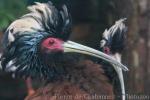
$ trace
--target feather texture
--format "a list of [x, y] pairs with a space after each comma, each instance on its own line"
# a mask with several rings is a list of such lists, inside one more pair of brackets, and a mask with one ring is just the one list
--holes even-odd
[[[55, 82], [51, 83], [49, 82], [44, 86], [38, 89], [35, 94], [32, 95], [25, 98], [27, 99], [24, 100], [89, 100], [87, 99], [94, 100], [106, 100], [104, 99], [110, 100], [114, 100], [113, 88], [108, 79], [105, 75], [104, 71], [101, 67], [100, 65], [88, 60], [82, 60], [77, 63], [67, 63], [69, 62], [64, 63], [65, 67], [68, 72], [68, 78], [64, 78]], [[69, 97], [71, 98], [66, 98]]]
[[[56, 77], [59, 72], [55, 74], [55, 62], [48, 65], [44, 60], [45, 57], [41, 56], [44, 54], [40, 54], [40, 44], [42, 40], [48, 37], [60, 38], [60, 39], [65, 41], [68, 40], [69, 36], [71, 32], [71, 18], [69, 13], [65, 4], [60, 5], [59, 8], [55, 8], [57, 7], [51, 3], [53, 2], [44, 3], [40, 3], [36, 2], [35, 5], [29, 6], [28, 8], [30, 12], [26, 14], [19, 19], [13, 22], [8, 28], [5, 33], [3, 40], [3, 44], [4, 50], [1, 58], [2, 68], [4, 70], [9, 72], [13, 72], [15, 76], [19, 73], [19, 76], [24, 76], [26, 77], [31, 75], [31, 77], [48, 78], [52, 79], [53, 81], [54, 76]], [[50, 59], [48, 56], [48, 60], [52, 60], [53, 55], [51, 53], [51, 55]], [[43, 55], [46, 56], [46, 55], [47, 54]], [[62, 72], [61, 70], [60, 73]]]
[[126, 18], [122, 19], [121, 19], [117, 21], [116, 22], [109, 30], [106, 29], [103, 34], [103, 39], [101, 41], [101, 45], [100, 43], [101, 48], [107, 46], [110, 48], [111, 52], [111, 53], [122, 52], [123, 48], [124, 50], [125, 45], [125, 41], [126, 37], [125, 33], [127, 32], [127, 28], [124, 23], [126, 19]]
[[56, 37], [60, 38], [65, 41], [69, 38], [71, 32], [72, 22], [71, 17], [67, 9], [67, 6], [64, 4], [59, 7], [59, 9], [54, 6], [51, 2], [45, 3], [40, 3], [36, 2], [35, 5], [29, 6], [28, 8], [30, 12], [27, 14], [23, 16], [19, 19], [13, 22], [8, 28], [5, 33], [3, 40], [3, 47], [5, 48], [13, 42], [18, 35], [31, 33], [36, 32], [46, 32], [52, 35], [54, 36], [52, 37]]

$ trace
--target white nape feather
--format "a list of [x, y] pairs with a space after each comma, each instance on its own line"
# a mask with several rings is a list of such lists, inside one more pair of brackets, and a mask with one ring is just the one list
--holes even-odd
[[9, 44], [15, 40], [15, 38], [11, 32], [8, 33]]
[[109, 34], [110, 34], [108, 30], [106, 28], [105, 31], [103, 33], [103, 38], [107, 40], [101, 40], [100, 42], [100, 46], [101, 48], [104, 47], [107, 42], [105, 41], [108, 40]]
[[11, 62], [10, 60], [6, 66], [6, 69], [4, 69], [8, 72], [15, 72], [17, 68], [17, 67], [13, 65], [14, 61], [12, 59]]
[[103, 37], [108, 40], [110, 36], [110, 33], [112, 33], [108, 30], [106, 28], [103, 34]]

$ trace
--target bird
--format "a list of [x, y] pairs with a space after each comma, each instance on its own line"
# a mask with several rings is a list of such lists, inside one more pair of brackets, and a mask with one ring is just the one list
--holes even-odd
[[[69, 40], [70, 35], [72, 30], [72, 19], [66, 4], [61, 2], [63, 4], [55, 5], [50, 1], [48, 3], [43, 3], [35, 2], [35, 5], [29, 6], [28, 8], [30, 12], [21, 17], [10, 24], [5, 33], [2, 41], [3, 45], [3, 50], [1, 58], [2, 71], [3, 70], [7, 72], [11, 72], [13, 77], [21, 77], [25, 79], [29, 77], [32, 79], [46, 80], [45, 85], [41, 87], [37, 90], [31, 95], [26, 97], [25, 100], [70, 100], [84, 100], [97, 98], [98, 100], [107, 99], [114, 100], [115, 96], [114, 93], [114, 89], [103, 67], [108, 67], [101, 64], [95, 63], [94, 61], [84, 58], [80, 57], [82, 54], [94, 57], [105, 62], [109, 64], [111, 68], [120, 68], [121, 70], [128, 71], [128, 68], [119, 61], [112, 56], [103, 51], [97, 50]], [[114, 34], [105, 43], [102, 43], [101, 48], [105, 47], [108, 41], [113, 38], [118, 37], [115, 34], [117, 34], [114, 29]], [[111, 46], [110, 50], [114, 50]], [[111, 43], [115, 43], [113, 40]], [[120, 35], [124, 34], [124, 32]], [[118, 51], [114, 51], [115, 53]]]
[[[100, 47], [102, 51], [116, 59], [117, 61], [121, 62], [122, 52], [124, 49], [126, 44], [125, 39], [126, 41], [126, 35], [125, 33], [127, 32], [127, 28], [124, 23], [126, 20], [126, 18], [122, 18], [124, 19], [121, 19], [117, 21], [116, 21], [115, 25], [114, 25], [109, 29], [108, 30], [106, 29], [103, 34], [102, 39], [100, 42]], [[122, 92], [121, 93], [117, 93], [118, 95], [122, 95], [122, 100], [125, 100], [125, 88], [123, 74], [122, 69], [118, 67], [114, 66], [113, 66], [117, 76], [118, 76], [118, 80], [120, 81], [120, 91], [116, 91], [118, 92]], [[106, 68], [105, 70], [108, 71], [109, 69], [109, 72], [106, 72], [110, 74], [114, 73], [114, 71], [110, 69]], [[111, 80], [116, 80], [116, 77], [112, 77], [111, 75]], [[117, 99], [120, 100], [120, 99], [121, 98]], [[114, 83], [115, 84], [118, 82]], [[118, 83], [117, 86], [118, 88]], [[110, 76], [109, 74], [108, 76]]]

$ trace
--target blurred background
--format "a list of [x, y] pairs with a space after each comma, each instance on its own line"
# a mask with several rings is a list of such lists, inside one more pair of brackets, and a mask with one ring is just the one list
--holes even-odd
[[[73, 33], [71, 36], [71, 40], [87, 45], [94, 48], [98, 48], [102, 33], [105, 29], [110, 27], [117, 20], [124, 17], [128, 18], [126, 25], [128, 26], [127, 39], [127, 45], [124, 51], [123, 56], [123, 63], [129, 67], [130, 71], [124, 73], [126, 85], [126, 90], [127, 94], [150, 95], [150, 86], [149, 88], [150, 82], [150, 0], [70, 0], [71, 7], [70, 9], [73, 19]], [[23, 14], [27, 13], [26, 7], [32, 3], [31, 1], [40, 1], [44, 2], [49, 0], [0, 0], [0, 38], [2, 38], [5, 30], [11, 22], [18, 18]], [[0, 100], [23, 100], [24, 96], [26, 96], [26, 87], [23, 80], [19, 79], [12, 79], [10, 75], [2, 72], [0, 72]], [[1, 45], [0, 48], [1, 51]]]

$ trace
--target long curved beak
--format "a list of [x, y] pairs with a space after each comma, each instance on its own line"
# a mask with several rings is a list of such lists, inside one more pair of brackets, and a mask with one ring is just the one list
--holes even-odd
[[113, 65], [117, 66], [121, 68], [125, 71], [128, 71], [128, 68], [112, 57], [102, 52], [86, 46], [82, 45], [81, 44], [70, 41], [68, 41], [63, 44], [64, 48], [64, 52], [74, 52], [88, 55], [96, 57], [104, 60], [108, 62]]
[[[119, 80], [120, 82], [122, 95], [122, 100], [125, 100], [125, 90], [124, 79], [122, 69], [115, 66], [113, 66], [118, 75]], [[121, 54], [117, 53], [113, 54], [115, 55], [110, 55], [118, 61], [121, 62]]]

